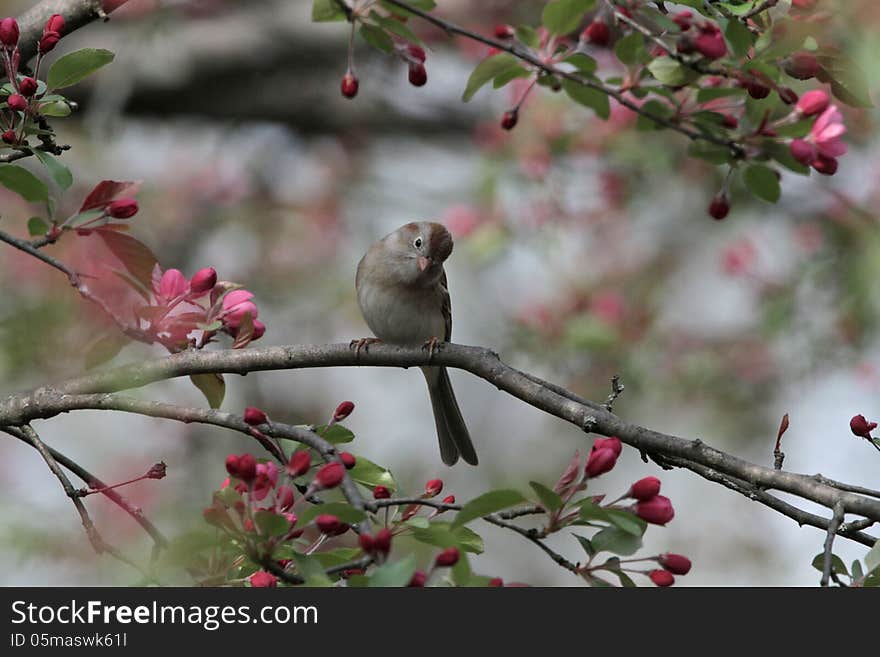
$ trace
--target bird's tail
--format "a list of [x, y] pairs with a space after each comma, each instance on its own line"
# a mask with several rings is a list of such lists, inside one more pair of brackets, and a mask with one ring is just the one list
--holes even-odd
[[467, 464], [478, 465], [478, 458], [465, 423], [455, 397], [447, 371], [442, 367], [426, 367], [422, 369], [427, 382], [437, 431], [442, 461], [448, 466], [455, 465], [460, 455]]

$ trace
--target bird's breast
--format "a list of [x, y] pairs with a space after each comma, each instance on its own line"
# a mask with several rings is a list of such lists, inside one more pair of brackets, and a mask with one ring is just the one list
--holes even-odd
[[445, 321], [442, 311], [442, 301], [438, 295], [430, 290], [414, 288], [391, 288], [374, 284], [365, 279], [358, 288], [358, 300], [363, 316], [375, 336], [386, 342], [394, 344], [421, 344], [435, 337], [443, 340], [445, 336]]

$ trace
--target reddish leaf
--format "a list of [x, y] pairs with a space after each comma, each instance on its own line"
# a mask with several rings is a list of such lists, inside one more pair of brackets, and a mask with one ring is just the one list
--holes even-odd
[[781, 439], [784, 434], [789, 428], [789, 417], [787, 413], [783, 416], [778, 433], [776, 445], [776, 449], [779, 450], [780, 446]]
[[157, 258], [148, 247], [138, 240], [130, 236], [115, 231], [98, 228], [93, 232], [100, 236], [110, 251], [120, 260], [127, 271], [147, 289], [151, 289], [153, 267], [157, 264]]
[[579, 451], [576, 451], [572, 459], [553, 489], [558, 494], [563, 494], [578, 477], [581, 466], [581, 455]]
[[83, 212], [88, 210], [102, 208], [120, 196], [130, 196], [136, 193], [140, 185], [140, 182], [125, 181], [121, 182], [106, 180], [99, 183], [89, 194], [84, 201], [79, 211]]

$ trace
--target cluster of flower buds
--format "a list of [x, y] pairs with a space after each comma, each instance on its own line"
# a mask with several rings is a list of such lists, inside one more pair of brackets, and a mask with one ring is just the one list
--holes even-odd
[[426, 54], [424, 49], [418, 45], [406, 43], [408, 44], [399, 44], [395, 47], [401, 59], [409, 66], [408, 80], [414, 86], [419, 87], [424, 86], [427, 82], [427, 72], [424, 63], [426, 59]]
[[717, 25], [709, 21], [705, 21], [697, 25], [693, 22], [693, 13], [685, 10], [675, 15], [674, 20], [682, 31], [676, 43], [676, 50], [682, 54], [688, 54], [697, 53], [703, 57], [710, 60], [720, 59], [727, 54], [727, 48], [723, 34]]
[[606, 473], [613, 469], [622, 450], [622, 444], [620, 440], [614, 436], [610, 438], [601, 438], [596, 440], [592, 448], [585, 467], [585, 478], [594, 478]]
[[799, 162], [812, 168], [822, 175], [834, 175], [839, 167], [837, 158], [847, 152], [847, 144], [841, 140], [846, 131], [842, 115], [837, 106], [832, 104], [829, 95], [823, 90], [814, 90], [804, 94], [795, 105], [794, 116], [798, 118], [816, 117], [807, 137], [792, 140], [789, 145], [792, 156]]
[[655, 477], [651, 476], [642, 479], [633, 484], [625, 496], [637, 501], [628, 509], [643, 520], [651, 524], [664, 525], [674, 518], [674, 509], [671, 502], [667, 497], [660, 495], [661, 482]]

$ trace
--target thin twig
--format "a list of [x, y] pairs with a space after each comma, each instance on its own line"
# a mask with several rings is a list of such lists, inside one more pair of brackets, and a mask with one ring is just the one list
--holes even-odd
[[827, 534], [824, 546], [823, 569], [820, 584], [823, 587], [827, 587], [832, 573], [833, 557], [832, 553], [834, 540], [843, 521], [844, 517], [844, 508], [842, 503], [837, 503], [833, 510], [833, 515], [828, 524]]

